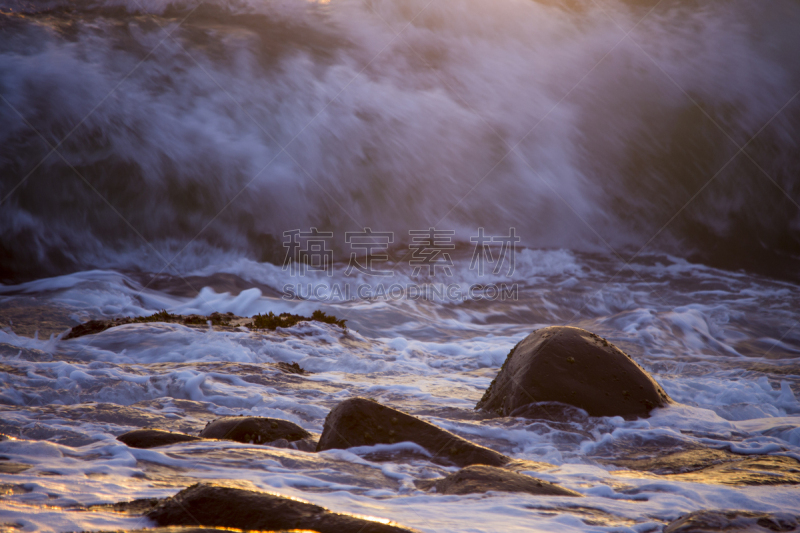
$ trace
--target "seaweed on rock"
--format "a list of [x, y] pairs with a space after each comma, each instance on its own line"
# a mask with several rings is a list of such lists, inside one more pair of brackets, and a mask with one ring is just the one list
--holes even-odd
[[307, 321], [315, 321], [338, 326], [347, 333], [346, 320], [338, 318], [332, 315], [328, 315], [319, 309], [313, 312], [311, 317], [288, 313], [283, 313], [277, 316], [271, 311], [266, 315], [258, 314], [252, 317], [252, 321], [245, 326], [252, 329], [263, 329], [274, 330], [279, 327], [284, 328], [292, 327], [300, 322]]

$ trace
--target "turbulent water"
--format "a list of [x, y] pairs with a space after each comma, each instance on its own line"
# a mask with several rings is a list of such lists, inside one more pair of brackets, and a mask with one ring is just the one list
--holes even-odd
[[[169, 495], [201, 479], [272, 491], [343, 511], [389, 519], [424, 532], [653, 531], [693, 509], [733, 509], [800, 514], [796, 489], [790, 485], [736, 486], [617, 471], [602, 460], [643, 450], [668, 451], [703, 447], [800, 458], [800, 207], [800, 61], [800, 4], [791, 0], [769, 2], [469, 0], [276, 1], [0, 1], [0, 422], [0, 459], [33, 466], [19, 473], [0, 473], [0, 529], [69, 531], [151, 527], [147, 519], [85, 506]], [[245, 414], [289, 419], [318, 435], [331, 407], [354, 396], [371, 397], [513, 457], [554, 464], [536, 475], [584, 494], [580, 501], [518, 494], [448, 496], [420, 491], [414, 482], [455, 471], [427, 461], [422, 450], [404, 445], [330, 451], [318, 454], [237, 443], [189, 443], [147, 450], [129, 448], [114, 437], [143, 425], [194, 433], [219, 415]], [[642, 421], [595, 417], [581, 424], [512, 418], [484, 419], [472, 410], [513, 346], [535, 328], [570, 324], [601, 334], [633, 356], [677, 402]], [[314, 321], [269, 333], [157, 323], [129, 324], [68, 341], [61, 333], [85, 320], [148, 315], [164, 309], [177, 314], [331, 313], [347, 320], [348, 331]], [[330, 231], [331, 273], [283, 268], [285, 231]], [[346, 231], [394, 232], [385, 266], [394, 276], [346, 275], [350, 250]], [[450, 274], [414, 275], [412, 231], [430, 228], [453, 231]], [[519, 235], [514, 269], [480, 274], [471, 265], [474, 238], [482, 226], [489, 235]], [[377, 285], [450, 287], [428, 299], [376, 293]], [[283, 374], [276, 362], [298, 363], [308, 375]], [[502, 298], [485, 291], [496, 284], [515, 288]], [[301, 299], [286, 299], [287, 284]]]
[[284, 230], [314, 226], [339, 232], [367, 227], [400, 234], [434, 225], [456, 230], [463, 239], [482, 226], [499, 231], [515, 225], [527, 245], [604, 252], [638, 249], [667, 224], [650, 246], [726, 268], [744, 268], [795, 279], [800, 250], [797, 178], [800, 70], [795, 51], [800, 48], [800, 7], [794, 0], [776, 0], [766, 10], [759, 2], [665, 0], [552, 2], [463, 0], [303, 1], [13, 1], [3, 0], [0, 51], [0, 167], [2, 278], [10, 281], [94, 267], [162, 269], [166, 258], [178, 273], [230, 253], [271, 261]]
[[[796, 485], [742, 487], [613, 472], [601, 459], [710, 446], [747, 454], [777, 454], [800, 458], [800, 329], [796, 328], [800, 286], [748, 275], [727, 273], [667, 256], [649, 256], [619, 273], [622, 263], [574, 252], [523, 250], [517, 259], [518, 300], [414, 301], [358, 300], [334, 305], [317, 301], [288, 302], [269, 293], [280, 291], [287, 276], [278, 267], [243, 260], [221, 274], [193, 273], [208, 286], [194, 297], [142, 288], [143, 279], [111, 271], [91, 271], [1, 288], [4, 307], [40, 312], [51, 321], [150, 314], [165, 307], [176, 313], [233, 312], [240, 315], [291, 310], [305, 315], [320, 307], [348, 320], [348, 334], [336, 326], [308, 323], [272, 333], [196, 328], [173, 324], [132, 324], [69, 340], [24, 338], [7, 329], [0, 333], [2, 356], [2, 431], [20, 440], [0, 442], [0, 455], [34, 467], [22, 473], [2, 475], [5, 496], [0, 502], [2, 521], [30, 530], [133, 528], [150, 522], [111, 512], [79, 512], [74, 506], [170, 495], [198, 480], [213, 480], [290, 495], [343, 511], [386, 518], [425, 531], [654, 531], [687, 512], [702, 508], [798, 512]], [[286, 418], [319, 435], [328, 410], [345, 398], [367, 396], [417, 415], [515, 458], [550, 462], [555, 469], [535, 474], [585, 494], [581, 502], [513, 494], [485, 496], [437, 496], [418, 491], [413, 481], [445, 475], [448, 470], [421, 457], [384, 461], [374, 456], [392, 452], [380, 446], [314, 454], [234, 443], [191, 443], [147, 450], [131, 449], [113, 438], [131, 428], [151, 426], [194, 434], [217, 415], [242, 414]], [[512, 346], [537, 326], [566, 323], [585, 327], [623, 347], [653, 375], [678, 404], [637, 422], [607, 417], [579, 423], [535, 421], [513, 418], [481, 420], [472, 410]], [[232, 286], [234, 280], [249, 280], [263, 287], [222, 294], [209, 287]], [[312, 373], [305, 376], [285, 375], [270, 364], [295, 362]], [[470, 284], [468, 264], [455, 261], [462, 283]], [[314, 280], [334, 285], [344, 279], [320, 275]]]

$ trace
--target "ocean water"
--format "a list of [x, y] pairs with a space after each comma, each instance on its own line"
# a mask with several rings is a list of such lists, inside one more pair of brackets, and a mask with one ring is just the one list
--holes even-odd
[[[800, 459], [800, 190], [797, 140], [800, 136], [800, 5], [796, 2], [626, 0], [415, 0], [1, 1], [0, 6], [0, 429], [0, 458], [32, 467], [19, 473], [0, 473], [0, 529], [15, 531], [113, 530], [154, 526], [147, 519], [90, 506], [171, 495], [201, 479], [275, 492], [342, 511], [386, 519], [426, 532], [605, 531], [655, 532], [687, 512], [712, 508], [800, 514], [796, 485], [738, 486], [621, 471], [603, 461], [650, 449], [657, 454], [703, 447]], [[195, 434], [217, 416], [241, 414], [289, 419], [318, 436], [331, 407], [355, 395], [373, 398], [510, 456], [554, 465], [532, 474], [583, 493], [581, 500], [505, 493], [451, 496], [420, 491], [413, 481], [450, 474], [411, 443], [315, 453], [228, 442], [189, 443], [145, 450], [129, 448], [114, 437], [137, 427], [151, 426]], [[568, 422], [482, 417], [473, 409], [513, 346], [533, 330], [550, 325], [582, 326], [618, 345], [654, 376], [676, 403], [636, 422], [611, 417]], [[329, 313], [347, 320], [348, 330], [312, 321], [272, 332], [159, 323], [126, 324], [94, 335], [65, 340], [67, 328], [87, 320], [147, 316], [164, 309], [177, 314]], [[283, 268], [285, 231], [330, 231], [328, 271]], [[394, 275], [347, 274], [352, 247], [345, 234], [365, 228], [393, 234], [383, 267]], [[516, 231], [515, 267], [480, 273], [472, 266], [473, 239], [481, 228], [494, 237]], [[449, 230], [450, 259], [428, 276], [413, 271], [413, 230]], [[423, 286], [435, 292], [430, 298], [392, 297], [391, 287]], [[283, 374], [278, 363], [298, 363], [308, 375]]]
[[[3, 474], [2, 520], [27, 531], [147, 527], [148, 521], [107, 511], [85, 512], [75, 507], [170, 495], [200, 479], [286, 494], [342, 511], [390, 519], [422, 531], [655, 531], [687, 512], [706, 508], [797, 512], [797, 487], [792, 485], [732, 486], [620, 473], [600, 460], [647, 449], [663, 453], [706, 446], [747, 454], [778, 454], [800, 459], [800, 405], [798, 401], [800, 332], [795, 326], [800, 286], [757, 276], [717, 270], [666, 255], [652, 256], [619, 271], [623, 263], [572, 252], [522, 250], [517, 259], [518, 300], [399, 301], [357, 300], [348, 302], [290, 301], [266, 294], [269, 279], [281, 280], [281, 267], [245, 261], [230, 265], [227, 273], [267, 285], [233, 294], [206, 288], [193, 298], [145, 288], [134, 276], [111, 271], [90, 271], [2, 287], [3, 305], [49, 305], [78, 319], [146, 315], [166, 307], [178, 313], [222, 311], [247, 316], [272, 310], [308, 314], [318, 307], [348, 320], [348, 330], [313, 322], [271, 332], [234, 331], [160, 323], [132, 324], [73, 339], [22, 337], [8, 328], [0, 332], [3, 432], [17, 439], [0, 442], [0, 455], [34, 467], [18, 474]], [[450, 496], [420, 492], [413, 480], [439, 477], [457, 469], [431, 464], [424, 451], [411, 444], [332, 450], [317, 454], [236, 443], [191, 443], [144, 450], [132, 449], [114, 439], [123, 432], [144, 425], [195, 433], [216, 416], [240, 414], [284, 418], [319, 435], [328, 410], [345, 398], [370, 397], [423, 418], [512, 457], [552, 463], [553, 468], [534, 474], [585, 494], [581, 500], [513, 494]], [[567, 323], [594, 331], [627, 350], [679, 402], [637, 422], [610, 417], [569, 423], [513, 418], [481, 419], [472, 410], [512, 347], [535, 327]], [[285, 375], [269, 364], [297, 362], [309, 375]], [[468, 264], [456, 261], [457, 272], [469, 279]]]

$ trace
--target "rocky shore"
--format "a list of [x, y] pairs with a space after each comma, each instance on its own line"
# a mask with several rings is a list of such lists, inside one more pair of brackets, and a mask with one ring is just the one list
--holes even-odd
[[[420, 418], [368, 398], [355, 397], [343, 400], [327, 414], [322, 433], [316, 436], [289, 420], [266, 417], [233, 416], [211, 419], [197, 435], [161, 423], [156, 427], [130, 407], [94, 405], [86, 414], [122, 419], [140, 428], [118, 435], [117, 439], [129, 447], [141, 449], [188, 446], [229, 441], [314, 455], [327, 451], [387, 445], [385, 453], [369, 456], [374, 461], [425, 461], [455, 470], [440, 478], [415, 480], [417, 490], [444, 495], [511, 493], [578, 499], [584, 494], [531, 474], [556, 468], [544, 462], [521, 461], [467, 439]], [[481, 418], [516, 417], [582, 426], [595, 417], [621, 417], [628, 420], [648, 418], [652, 411], [675, 403], [646, 371], [615, 345], [587, 331], [571, 327], [549, 327], [532, 332], [513, 349], [474, 410]], [[305, 530], [320, 533], [385, 533], [414, 531], [385, 516], [373, 518], [351, 515], [274, 493], [260, 492], [205, 481], [193, 484], [168, 499], [117, 503], [104, 509], [146, 517], [160, 527], [142, 531], [208, 531], [228, 529], [271, 531]], [[697, 446], [691, 449], [640, 450], [636, 453], [599, 453], [594, 460], [620, 476], [648, 477], [731, 486], [800, 484], [800, 464], [792, 457], [776, 455], [741, 455], [725, 449]], [[721, 509], [687, 515], [666, 526], [665, 532], [684, 533], [700, 531], [794, 531], [799, 521], [795, 516]], [[172, 322], [192, 327], [251, 328], [258, 325], [231, 314], [184, 317], [163, 312], [146, 318], [93, 321], [74, 327], [64, 338], [75, 338], [138, 322]], [[295, 323], [314, 320], [344, 328], [344, 322], [323, 314], [312, 317], [269, 315], [260, 324]], [[30, 465], [0, 461], [0, 473], [13, 474], [24, 472]], [[298, 364], [277, 363], [276, 368], [286, 374], [308, 374]], [[391, 448], [405, 442], [403, 449]]]
[[[418, 490], [447, 495], [516, 492], [539, 496], [583, 497], [581, 493], [530, 474], [554, 469], [553, 465], [517, 460], [464, 438], [424, 420], [373, 400], [359, 397], [344, 400], [329, 412], [321, 435], [313, 435], [291, 421], [274, 418], [237, 416], [212, 419], [197, 435], [148, 426], [146, 418], [138, 422], [144, 427], [118, 435], [118, 440], [133, 448], [177, 447], [207, 442], [229, 441], [314, 454], [328, 450], [413, 442], [413, 449], [372, 456], [373, 460], [407, 461], [420, 459], [459, 470], [440, 478], [415, 480]], [[632, 419], [649, 417], [651, 411], [674, 403], [652, 377], [615, 345], [583, 329], [568, 327], [550, 327], [535, 331], [513, 348], [496, 377], [474, 409], [484, 417], [517, 417], [583, 425], [592, 417], [615, 416]], [[306, 530], [321, 533], [381, 533], [413, 531], [384, 517], [366, 519], [275, 494], [203, 482], [192, 485], [166, 500], [122, 502], [110, 507], [115, 511], [146, 516], [160, 527], [173, 531], [210, 531], [228, 528], [265, 531]], [[768, 455], [740, 455], [727, 450], [710, 447], [685, 450], [645, 450], [638, 454], [602, 455], [595, 460], [621, 476], [647, 476], [735, 486], [800, 483], [800, 463], [791, 457]], [[720, 509], [685, 516], [666, 527], [669, 532], [719, 531], [738, 530], [789, 531], [798, 524], [796, 517]], [[146, 318], [93, 321], [74, 327], [64, 338], [76, 338], [132, 323], [163, 321], [194, 327], [242, 328], [257, 325], [233, 314], [185, 317], [164, 312]], [[264, 317], [260, 323], [274, 326], [316, 320], [345, 327], [323, 314], [315, 318], [293, 315]], [[0, 462], [3, 473], [24, 472], [27, 464]], [[306, 374], [298, 365], [283, 364], [282, 373]]]

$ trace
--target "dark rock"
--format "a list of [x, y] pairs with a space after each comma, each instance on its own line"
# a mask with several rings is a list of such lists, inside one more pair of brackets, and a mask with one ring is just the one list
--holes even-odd
[[367, 520], [348, 514], [331, 512], [323, 507], [274, 494], [205, 484], [191, 485], [171, 498], [165, 500], [146, 516], [161, 526], [197, 525], [256, 530], [302, 529], [325, 533], [408, 533], [413, 530], [390, 524]]
[[760, 532], [768, 533], [797, 531], [800, 527], [800, 518], [787, 513], [766, 513], [737, 510], [704, 510], [691, 513], [667, 525], [663, 533], [696, 533], [734, 531], [755, 533]]
[[121, 318], [123, 319], [105, 320], [90, 320], [82, 324], [72, 327], [69, 332], [64, 338], [65, 340], [79, 337], [91, 334], [99, 333], [113, 327], [133, 322], [128, 318]]
[[214, 326], [228, 326], [231, 324], [231, 320], [234, 320], [239, 317], [230, 312], [223, 314], [218, 312], [214, 312], [207, 316], [193, 314], [187, 316], [173, 315], [178, 321], [182, 320], [183, 325], [194, 325], [205, 326], [209, 323]]
[[648, 416], [652, 408], [663, 407], [672, 401], [656, 382], [626, 354], [610, 343], [594, 334], [580, 328], [555, 326], [537, 330], [524, 339], [512, 350], [497, 376], [475, 408], [507, 417], [523, 406], [536, 402], [560, 402], [583, 409], [591, 416], [621, 416], [627, 419]]
[[276, 367], [281, 371], [288, 374], [294, 374], [305, 375], [310, 373], [304, 369], [296, 362], [292, 362], [291, 364], [283, 362], [276, 363]]
[[178, 433], [174, 433], [156, 429], [138, 429], [123, 434], [117, 437], [118, 440], [133, 448], [149, 448], [169, 445], [181, 442], [189, 442], [202, 440], [201, 438], [194, 436]]
[[[230, 533], [230, 528], [222, 527], [190, 527], [157, 527], [146, 529], [127, 529], [120, 532], [120, 530], [113, 531], [100, 531], [97, 533], [215, 533], [219, 533], [223, 531]], [[296, 529], [291, 531], [284, 529], [277, 531], [259, 531], [259, 533], [297, 533]], [[308, 530], [302, 533], [316, 533], [316, 532]]]
[[309, 322], [314, 321], [339, 326], [346, 335], [347, 332], [346, 319], [339, 319], [320, 310], [317, 310], [313, 312], [311, 317], [288, 313], [283, 313], [279, 315], [275, 315], [272, 311], [265, 315], [259, 314], [253, 316], [252, 321], [244, 325], [250, 329], [266, 329], [274, 331], [278, 328], [289, 328], [301, 322]]
[[434, 486], [437, 492], [443, 494], [457, 494], [484, 493], [488, 491], [523, 492], [538, 495], [550, 495], [580, 497], [581, 494], [546, 481], [505, 469], [483, 465], [472, 465], [437, 481]]
[[229, 440], [245, 443], [265, 444], [282, 439], [291, 442], [311, 438], [311, 434], [296, 424], [285, 420], [259, 417], [225, 417], [209, 423], [199, 435], [203, 438]]
[[433, 456], [432, 461], [447, 464], [454, 464], [461, 467], [476, 464], [483, 464], [493, 466], [501, 466], [509, 462], [509, 458], [497, 452], [478, 445], [422, 420], [397, 410], [363, 398], [355, 398], [340, 402], [327, 416], [317, 450], [321, 451], [333, 448], [344, 449], [357, 446], [369, 446], [377, 444], [390, 444], [407, 441], [413, 442], [428, 450]]
[[668, 476], [672, 479], [710, 484], [739, 485], [757, 485], [800, 484], [800, 462], [791, 457], [770, 455], [743, 455], [716, 449], [696, 449], [657, 457], [636, 459], [604, 459], [599, 462], [623, 467], [638, 471], [645, 471]]
[[[224, 313], [214, 312], [209, 315], [176, 315], [163, 310], [148, 316], [132, 317], [124, 317], [106, 320], [91, 320], [71, 328], [64, 338], [69, 339], [102, 332], [110, 328], [126, 324], [147, 323], [174, 323], [194, 328], [204, 328], [210, 325], [226, 331], [235, 331], [242, 326], [252, 329], [261, 329], [274, 330], [278, 327], [287, 328], [304, 321], [312, 321], [339, 326], [347, 334], [346, 320], [338, 319], [319, 310], [314, 311], [311, 317], [290, 314], [286, 313], [276, 317], [271, 311], [268, 315], [256, 315], [251, 319], [237, 316], [230, 312]], [[288, 365], [284, 364], [283, 370], [301, 374], [306, 372], [294, 363]], [[3, 313], [0, 311], [0, 327], [3, 322]]]

